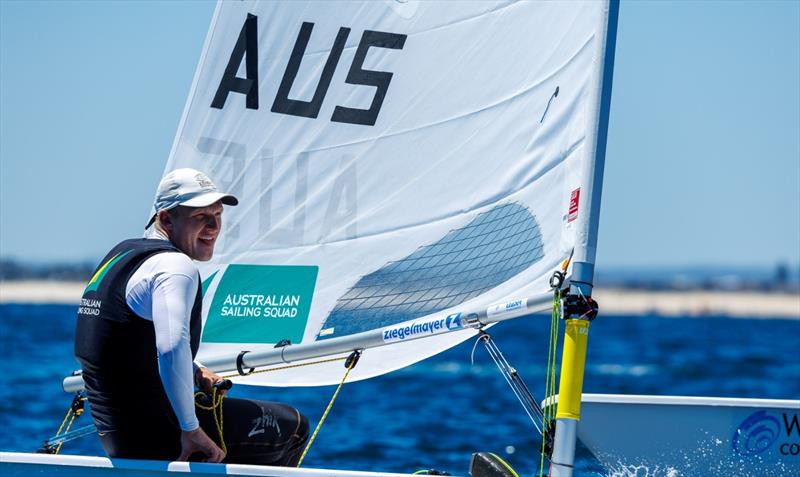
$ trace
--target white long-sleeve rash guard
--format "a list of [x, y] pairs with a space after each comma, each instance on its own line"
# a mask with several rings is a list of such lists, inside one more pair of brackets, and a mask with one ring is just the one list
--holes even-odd
[[[199, 427], [194, 406], [194, 370], [199, 364], [193, 365], [190, 346], [189, 329], [190, 317], [198, 288], [199, 275], [196, 267], [191, 259], [185, 254], [176, 252], [163, 252], [146, 259], [130, 278], [126, 287], [126, 302], [133, 311], [142, 318], [153, 322], [155, 331], [160, 376], [167, 396], [183, 431], [190, 431]], [[165, 238], [159, 235], [151, 238]]]

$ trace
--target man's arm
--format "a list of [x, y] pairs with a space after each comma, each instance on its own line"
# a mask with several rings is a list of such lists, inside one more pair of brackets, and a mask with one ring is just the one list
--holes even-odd
[[190, 347], [189, 326], [191, 312], [196, 296], [199, 278], [196, 272], [187, 274], [181, 273], [165, 273], [157, 275], [153, 281], [152, 304], [152, 316], [156, 337], [156, 346], [158, 354], [159, 371], [164, 388], [171, 405], [178, 419], [181, 430], [181, 438], [182, 452], [178, 460], [186, 460], [195, 452], [202, 452], [210, 462], [219, 462], [224, 458], [224, 454], [199, 426], [194, 407], [194, 371]]
[[194, 301], [197, 288], [197, 279], [186, 275], [170, 273], [158, 276], [154, 281], [152, 298], [153, 318], [158, 356], [159, 371], [164, 388], [178, 420], [182, 431], [191, 431], [200, 426], [195, 414], [193, 394], [193, 371], [189, 333], [189, 323], [192, 305]]

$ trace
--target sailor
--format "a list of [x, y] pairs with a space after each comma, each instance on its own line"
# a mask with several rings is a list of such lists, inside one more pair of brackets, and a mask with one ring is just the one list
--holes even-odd
[[[199, 272], [193, 260], [204, 261], [211, 259], [221, 228], [223, 205], [234, 206], [239, 202], [233, 195], [220, 192], [206, 175], [194, 169], [178, 169], [166, 175], [159, 185], [154, 206], [155, 212], [147, 226], [144, 238], [125, 240], [113, 248], [103, 260], [85, 289], [77, 317], [75, 353], [81, 365], [92, 414], [103, 447], [111, 457], [165, 460], [198, 460], [268, 465], [296, 465], [308, 435], [308, 421], [297, 410], [285, 404], [230, 398], [212, 400], [207, 396], [216, 395], [213, 385], [222, 381], [221, 377], [193, 361], [200, 343], [202, 298]], [[203, 392], [195, 405], [195, 385]]]

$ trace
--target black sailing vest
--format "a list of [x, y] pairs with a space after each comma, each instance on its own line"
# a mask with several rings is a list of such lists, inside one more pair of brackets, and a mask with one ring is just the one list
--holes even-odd
[[[99, 432], [105, 432], [144, 425], [150, 419], [168, 419], [177, 425], [177, 420], [168, 401], [159, 376], [154, 326], [153, 322], [137, 316], [126, 303], [125, 293], [128, 280], [146, 259], [158, 253], [180, 251], [168, 241], [151, 239], [132, 239], [121, 242], [110, 251], [100, 264], [86, 287], [78, 309], [75, 340], [75, 355], [81, 365], [92, 415]], [[200, 344], [202, 295], [199, 284], [190, 319], [190, 345], [193, 359]]]

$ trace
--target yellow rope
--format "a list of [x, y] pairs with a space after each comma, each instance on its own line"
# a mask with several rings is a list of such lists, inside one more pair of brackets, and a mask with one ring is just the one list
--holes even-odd
[[[64, 432], [67, 433], [72, 424], [76, 416], [77, 415], [73, 414], [69, 422], [69, 424], [67, 427], [67, 431]], [[55, 454], [58, 454], [63, 444], [63, 442], [60, 442], [57, 447], [55, 451]]]
[[[195, 393], [195, 404], [198, 408], [212, 412], [215, 425], [217, 429], [220, 441], [220, 447], [227, 455], [227, 449], [223, 435], [224, 427], [222, 402], [224, 398], [223, 394], [217, 394], [217, 388], [212, 388], [212, 402], [211, 406], [205, 406], [197, 402], [196, 398], [205, 394], [201, 392]], [[309, 362], [251, 371], [248, 375], [284, 370], [325, 363], [345, 360], [348, 357], [339, 357]], [[354, 362], [347, 370], [344, 378], [337, 389], [323, 416], [305, 450], [299, 462], [302, 462], [321, 425], [333, 404], [340, 389], [350, 370], [355, 366]], [[242, 376], [236, 373], [222, 376], [224, 379]]]
[[67, 421], [72, 413], [72, 406], [70, 406], [58, 430], [55, 435], [56, 437], [60, 435]]
[[302, 363], [258, 370], [253, 371], [244, 375], [241, 375], [237, 373], [222, 376], [220, 377], [227, 378], [231, 378], [250, 375], [283, 370], [325, 363], [345, 360], [348, 357], [339, 357], [337, 358], [333, 358], [311, 362], [306, 363]]
[[218, 394], [217, 388], [212, 388], [212, 394], [211, 396], [212, 406], [206, 406], [202, 405], [196, 400], [198, 396], [204, 396], [202, 392], [195, 393], [195, 404], [198, 408], [209, 411], [212, 411], [213, 420], [217, 429], [220, 441], [220, 447], [225, 454], [227, 454], [227, 449], [223, 435], [223, 412], [222, 403], [224, 398], [224, 394]]
[[[83, 408], [79, 408], [73, 412], [73, 405], [71, 405], [64, 418], [55, 436], [56, 438], [62, 434], [62, 429], [64, 434], [68, 433], [72, 425], [76, 418], [80, 416], [83, 412]], [[63, 441], [58, 444], [54, 454], [59, 454], [60, 450], [63, 445]], [[79, 401], [86, 401], [87, 397], [82, 397]], [[66, 425], [66, 429], [64, 429], [65, 424], [69, 418], [69, 423]]]
[[[217, 389], [213, 387], [211, 396], [212, 402], [212, 406], [206, 406], [202, 405], [196, 401], [198, 396], [205, 394], [201, 392], [195, 393], [195, 404], [198, 408], [212, 412], [213, 417], [218, 433], [222, 450], [227, 454], [227, 448], [223, 436], [224, 424], [222, 403], [224, 398], [224, 394], [217, 394]], [[252, 371], [249, 375], [284, 370], [325, 363], [345, 360], [347, 357], [332, 358], [305, 363], [295, 364]], [[322, 424], [331, 408], [342, 386], [350, 371], [355, 365], [355, 360], [348, 368], [342, 381], [334, 394], [313, 435], [301, 457], [300, 461], [301, 463]], [[73, 412], [73, 406], [71, 405], [56, 433], [55, 437], [61, 436], [63, 430], [65, 435], [68, 432], [76, 418], [82, 414], [83, 408]], [[239, 377], [240, 373], [233, 374], [222, 376], [224, 378]], [[63, 443], [62, 441], [55, 450], [55, 454], [59, 453]], [[80, 401], [86, 401], [87, 397], [83, 397]]]
[[342, 380], [337, 387], [330, 401], [306, 446], [296, 466], [296, 467], [300, 467], [304, 459], [316, 437], [320, 429], [333, 405], [340, 391], [350, 372], [354, 367], [358, 359], [353, 359], [349, 366], [347, 368]]

